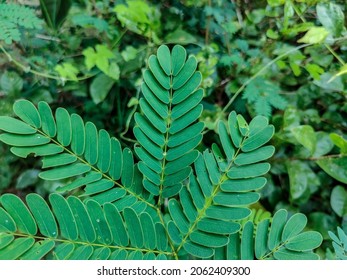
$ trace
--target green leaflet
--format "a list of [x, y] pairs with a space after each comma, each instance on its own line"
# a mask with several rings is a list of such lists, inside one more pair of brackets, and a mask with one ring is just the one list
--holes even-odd
[[237, 232], [240, 230], [240, 226], [238, 223], [221, 220], [206, 218], [204, 218], [198, 222], [197, 228], [203, 231], [218, 234], [232, 234]]
[[283, 229], [282, 236], [282, 240], [287, 240], [291, 238], [301, 232], [304, 228], [306, 226], [307, 220], [306, 216], [300, 213], [297, 213], [292, 216], [286, 224]]
[[172, 66], [171, 63], [171, 57], [169, 48], [167, 46], [163, 45], [158, 48], [157, 53], [158, 60], [163, 70], [166, 74], [168, 77], [171, 73]]
[[257, 225], [257, 227], [255, 239], [255, 255], [257, 259], [261, 259], [267, 252], [268, 239], [268, 235], [269, 219], [266, 219], [262, 221]]
[[43, 166], [41, 167], [46, 168], [59, 166], [66, 165], [72, 163], [74, 163], [77, 159], [77, 157], [73, 155], [66, 153], [60, 153], [62, 154], [58, 154], [45, 157], [42, 161], [43, 162]]
[[36, 128], [40, 128], [41, 126], [41, 119], [38, 111], [34, 105], [30, 102], [26, 100], [19, 100], [15, 102], [13, 106], [13, 110], [17, 116], [21, 119], [26, 123]]
[[5, 133], [0, 134], [0, 141], [1, 141], [8, 145], [21, 147], [32, 146], [37, 146], [49, 143], [50, 139], [38, 133], [29, 135], [21, 135]]
[[287, 211], [283, 210], [278, 210], [275, 214], [272, 221], [272, 224], [269, 235], [268, 246], [270, 250], [273, 250], [280, 244], [281, 240], [281, 236], [282, 232], [287, 220]]
[[43, 198], [36, 194], [30, 194], [26, 197], [26, 201], [31, 211], [32, 212], [37, 224], [40, 231], [44, 236], [52, 237], [54, 238], [58, 236], [58, 228], [54, 217], [52, 213], [47, 204]]
[[56, 123], [55, 123], [52, 111], [48, 104], [45, 102], [41, 101], [38, 105], [39, 114], [41, 118], [42, 122], [42, 128], [43, 132], [47, 134], [48, 136], [53, 137], [56, 135], [57, 128], [56, 127]]
[[318, 247], [321, 243], [322, 242], [322, 238], [321, 234], [317, 232], [310, 231], [308, 232], [304, 232], [299, 234], [292, 238], [286, 243], [285, 247], [290, 250], [295, 251], [303, 251], [310, 250], [310, 249]]
[[99, 243], [106, 244], [110, 244], [112, 241], [112, 237], [111, 232], [107, 223], [105, 216], [101, 207], [98, 203], [92, 200], [86, 203], [86, 207], [89, 214], [95, 230], [97, 242]]
[[93, 165], [96, 164], [98, 157], [98, 149], [95, 148], [98, 147], [98, 135], [97, 130], [94, 124], [90, 122], [87, 122], [85, 126], [86, 138], [85, 154], [84, 155], [86, 159], [89, 163]]
[[68, 111], [62, 108], [58, 108], [56, 111], [55, 115], [57, 128], [57, 138], [60, 143], [64, 146], [66, 146], [70, 145], [72, 136], [71, 119], [69, 114]]
[[29, 211], [25, 204], [16, 196], [12, 194], [3, 194], [0, 199], [1, 204], [16, 224], [18, 230], [26, 234], [33, 235], [37, 234], [37, 227], [32, 215]]
[[71, 147], [72, 151], [78, 155], [78, 156], [83, 154], [85, 149], [85, 136], [86, 138], [85, 132], [85, 128], [84, 123], [82, 119], [79, 115], [75, 114], [72, 114], [71, 117], [72, 137], [71, 143]]
[[78, 237], [77, 225], [71, 209], [66, 200], [61, 196], [57, 194], [51, 194], [49, 197], [50, 204], [52, 205], [52, 209], [60, 228], [60, 234], [64, 237], [71, 240], [76, 240]]
[[214, 251], [212, 248], [208, 248], [204, 246], [198, 245], [189, 241], [184, 243], [183, 247], [186, 251], [194, 256], [201, 258], [207, 258], [211, 257], [214, 253]]
[[0, 130], [1, 130], [12, 133], [19, 134], [32, 134], [36, 133], [37, 130], [33, 128], [33, 127], [27, 124], [26, 123], [11, 117], [4, 116], [0, 116]]
[[254, 245], [253, 234], [254, 226], [252, 222], [250, 221], [248, 221], [245, 225], [243, 229], [241, 240], [241, 259], [244, 260], [251, 260], [255, 257], [253, 257], [254, 253]]
[[169, 211], [172, 218], [175, 223], [175, 224], [182, 233], [186, 234], [188, 231], [189, 225], [188, 221], [183, 212], [177, 200], [173, 199], [172, 198], [169, 202]]
[[195, 57], [194, 56], [190, 56], [184, 65], [182, 70], [173, 78], [173, 89], [175, 90], [183, 86], [191, 77], [194, 73], [197, 67], [197, 61]]
[[89, 242], [93, 242], [96, 238], [95, 230], [91, 221], [91, 219], [84, 205], [78, 198], [71, 196], [69, 197], [68, 197], [67, 201], [73, 213], [77, 226], [79, 234], [79, 237], [83, 240]]
[[57, 155], [55, 154], [60, 153], [63, 151], [63, 147], [59, 146], [55, 144], [48, 144], [46, 145], [35, 146], [29, 147], [13, 147], [10, 149], [12, 153], [19, 157], [26, 158], [29, 154], [33, 154], [35, 156], [44, 156]]
[[39, 177], [46, 180], [56, 180], [68, 178], [74, 176], [80, 175], [90, 171], [91, 167], [87, 165], [80, 163], [74, 163], [69, 165], [48, 170], [49, 171], [44, 171], [39, 174]]
[[[16, 230], [16, 225], [14, 221], [10, 215], [2, 208], [0, 208], [0, 232], [2, 231], [6, 231], [15, 232]], [[2, 242], [4, 241], [0, 241], [0, 247], [3, 246], [4, 246]]]
[[127, 224], [128, 228], [129, 236], [131, 243], [135, 245], [136, 247], [141, 248], [143, 245], [143, 233], [139, 218], [138, 217], [135, 211], [130, 208], [126, 208], [125, 210], [124, 208], [124, 219]]
[[[145, 212], [140, 215], [140, 219], [142, 230], [143, 228], [144, 241], [144, 245], [149, 248], [154, 249], [155, 249], [156, 245], [156, 240], [159, 238], [157, 237], [162, 238], [166, 236], [165, 232], [160, 231], [158, 235], [164, 235], [159, 237], [156, 233], [155, 224], [154, 226], [153, 220], [149, 214]], [[161, 250], [166, 250], [162, 248], [161, 248]]]
[[97, 146], [99, 147], [98, 152], [98, 159], [97, 166], [101, 172], [105, 173], [109, 170], [110, 166], [111, 158], [111, 146], [110, 137], [107, 131], [106, 131], [102, 129], [99, 132], [99, 136], [98, 141], [99, 145]]
[[[173, 63], [172, 68], [172, 73], [175, 77], [180, 72], [182, 68], [185, 64], [186, 58], [186, 50], [181, 46], [177, 45], [173, 47], [171, 55], [171, 60], [175, 62]], [[195, 70], [196, 66], [194, 69]]]

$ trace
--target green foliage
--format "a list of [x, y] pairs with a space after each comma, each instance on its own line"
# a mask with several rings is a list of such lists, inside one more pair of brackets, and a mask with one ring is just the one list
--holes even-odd
[[[203, 125], [197, 121], [202, 111], [200, 103], [204, 91], [198, 88], [201, 81], [201, 73], [196, 71], [197, 62], [194, 56], [186, 57], [186, 50], [177, 44], [171, 50], [163, 44], [149, 59], [149, 70], [144, 71], [143, 96], [139, 102], [142, 114], [136, 112], [134, 134], [138, 142], [134, 148], [140, 161], [136, 162], [129, 147], [122, 149], [119, 141], [103, 129], [98, 130], [92, 122], [84, 122], [80, 116], [59, 107], [53, 112], [46, 102], [39, 102], [37, 107], [32, 103], [23, 99], [14, 103], [13, 110], [17, 118], [0, 116], [0, 141], [11, 146], [11, 152], [17, 156], [24, 158], [31, 154], [42, 157], [43, 169], [38, 175], [43, 180], [63, 180], [64, 184], [57, 188], [56, 192], [72, 194], [66, 199], [57, 193], [49, 194], [50, 207], [41, 196], [33, 193], [26, 196], [27, 207], [20, 198], [12, 194], [5, 194], [0, 197], [0, 223], [1, 240], [0, 259], [142, 259], [215, 258], [217, 249], [229, 258], [228, 254], [235, 255], [235, 238], [242, 229], [241, 248], [241, 259], [251, 258], [253, 250], [253, 223], [243, 221], [251, 215], [250, 207], [260, 199], [260, 191], [268, 181], [264, 177], [271, 167], [266, 161], [274, 154], [274, 146], [266, 145], [274, 133], [274, 128], [265, 117], [257, 116], [248, 123], [241, 115], [231, 111], [227, 122], [219, 121], [218, 130], [221, 147], [216, 144], [202, 153], [195, 149], [201, 142]], [[283, 237], [269, 250], [259, 253], [256, 242], [256, 258], [273, 255], [277, 258], [318, 258], [310, 251], [320, 245], [322, 237], [318, 232], [300, 233], [306, 225], [306, 217], [302, 214], [296, 214], [288, 221], [282, 233], [274, 221], [271, 228]], [[255, 215], [253, 221], [259, 220], [257, 226], [262, 241], [267, 236], [266, 217], [261, 218]], [[169, 197], [166, 206], [163, 201]]]
[[20, 41], [21, 39], [20, 27], [27, 29], [32, 29], [36, 30], [41, 29], [42, 25], [42, 21], [36, 16], [33, 10], [27, 7], [15, 5], [16, 4], [4, 4], [0, 3], [0, 40], [4, 40], [6, 44], [10, 44], [14, 41]]
[[329, 236], [330, 236], [332, 240], [332, 244], [335, 252], [336, 258], [336, 259], [341, 260], [347, 260], [347, 236], [345, 232], [339, 227], [338, 226], [337, 231], [338, 235], [336, 235], [332, 232], [329, 232]]
[[272, 113], [272, 108], [281, 109], [285, 109], [287, 105], [287, 101], [280, 95], [278, 93], [280, 92], [280, 88], [275, 84], [271, 82], [258, 77], [249, 83], [246, 88], [243, 96], [249, 103], [254, 104], [256, 113], [262, 115], [269, 117]]
[[[45, 199], [69, 185], [72, 191], [61, 192], [65, 196], [78, 196], [83, 204], [97, 196], [101, 205], [110, 198], [122, 214], [126, 207], [148, 213], [155, 222], [164, 226], [171, 251], [167, 258], [196, 258], [193, 254], [210, 255], [213, 250], [212, 259], [227, 259], [227, 246], [215, 247], [231, 235], [208, 232], [217, 223], [222, 228], [221, 219], [207, 217], [212, 206], [222, 207], [228, 197], [259, 198], [255, 204], [223, 206], [232, 209], [243, 208], [252, 214], [241, 220], [230, 220], [241, 228], [236, 234], [241, 238], [246, 222], [253, 223], [254, 235], [258, 224], [271, 216], [259, 214], [262, 210], [272, 215], [279, 209], [286, 209], [291, 217], [300, 211], [308, 217], [307, 229], [322, 233], [324, 241], [316, 251], [322, 259], [334, 258], [331, 238], [328, 233], [339, 226], [346, 232], [347, 218], [345, 209], [347, 140], [346, 65], [346, 6], [343, 0], [323, 1], [311, 0], [289, 1], [276, 0], [251, 1], [245, 6], [242, 1], [196, 0], [168, 1], [108, 1], [20, 1], [28, 4], [6, 4], [12, 1], [2, 1], [0, 18], [4, 19], [3, 10], [12, 11], [1, 23], [0, 46], [0, 104], [1, 125], [5, 128], [5, 141], [19, 146], [10, 147], [0, 142], [0, 193], [13, 193], [24, 200], [26, 195], [35, 192]], [[202, 80], [187, 98], [176, 104], [171, 100], [166, 103], [154, 93], [167, 92], [171, 98], [182, 88], [174, 88], [172, 82], [185, 72], [164, 72], [174, 65], [189, 64], [193, 55], [198, 63], [190, 74], [201, 72]], [[251, 152], [243, 150], [232, 141], [238, 135], [229, 123], [235, 123], [242, 136], [246, 136], [254, 120], [265, 123], [267, 117], [267, 132], [274, 137]], [[271, 164], [270, 172], [251, 178], [230, 179], [225, 171], [229, 163], [248, 176], [246, 166], [265, 168], [267, 163]], [[117, 179], [113, 179], [99, 159], [102, 147], [119, 155]], [[246, 192], [226, 190], [214, 184], [220, 178], [250, 187]], [[22, 98], [30, 101], [23, 107], [33, 119], [20, 120], [11, 108]], [[205, 215], [193, 230], [194, 234], [185, 235], [185, 227], [193, 228], [192, 218], [195, 212]], [[82, 144], [85, 134], [94, 135], [87, 145], [97, 144], [88, 154]], [[55, 150], [56, 155], [43, 155], [47, 167], [41, 168], [42, 156], [29, 158], [29, 154], [42, 154]], [[184, 60], [180, 49], [173, 55], [174, 44], [184, 45], [187, 53]], [[205, 196], [205, 183], [216, 192], [214, 197]], [[26, 123], [37, 132], [16, 133], [16, 129], [27, 129]], [[247, 225], [244, 240], [251, 240], [251, 226]], [[53, 126], [57, 133], [37, 139], [35, 134], [54, 132]], [[215, 242], [213, 246], [200, 245], [212, 237]], [[61, 178], [56, 180], [42, 180], [38, 173], [49, 175], [45, 179]], [[180, 132], [172, 130], [179, 119], [178, 129], [187, 124]], [[167, 151], [179, 158], [167, 160]], [[116, 146], [108, 147], [108, 134], [111, 143], [117, 139]], [[25, 158], [15, 156], [10, 149], [20, 152]], [[169, 46], [169, 53], [163, 47], [157, 52], [161, 43]], [[18, 19], [19, 10], [30, 11]], [[21, 25], [32, 21], [42, 22], [34, 25]], [[198, 205], [209, 208], [204, 214]], [[53, 118], [43, 119], [49, 113], [49, 107]], [[254, 258], [251, 251], [245, 251], [247, 256]], [[202, 180], [201, 169], [207, 177]], [[231, 156], [238, 151], [238, 159]], [[11, 43], [6, 43], [6, 38], [11, 38]], [[36, 110], [41, 121], [39, 126]]]

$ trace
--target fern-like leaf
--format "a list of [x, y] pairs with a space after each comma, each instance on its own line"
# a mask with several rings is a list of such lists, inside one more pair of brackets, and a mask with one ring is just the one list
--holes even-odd
[[211, 152], [207, 150], [197, 158], [194, 164], [196, 175], [192, 174], [187, 187], [182, 189], [180, 193], [180, 202], [175, 199], [169, 200], [169, 210], [172, 220], [168, 225], [169, 234], [178, 247], [178, 251], [183, 249], [192, 255], [202, 258], [208, 258], [214, 255], [214, 248], [224, 247], [229, 241], [228, 236], [241, 230], [240, 221], [250, 215], [251, 211], [248, 206], [258, 201], [260, 196], [257, 191], [265, 185], [266, 179], [262, 176], [270, 170], [270, 164], [262, 162], [272, 156], [274, 152], [274, 147], [270, 146], [261, 147], [270, 140], [274, 132], [273, 126], [269, 125], [267, 119], [263, 117], [255, 117], [249, 126], [242, 117], [233, 112], [229, 115], [229, 132], [222, 121], [219, 125], [219, 133], [226, 160], [218, 147], [214, 146]]
[[270, 223], [270, 219], [262, 220], [255, 229], [252, 221], [246, 222], [242, 229], [242, 235], [240, 232], [230, 235], [230, 241], [227, 247], [227, 259], [266, 259], [289, 260], [312, 260], [319, 259], [319, 256], [313, 252], [313, 249], [319, 247], [323, 239], [320, 233], [313, 231], [303, 231], [307, 223], [307, 219], [305, 215], [299, 213], [295, 214], [288, 219], [288, 212], [283, 209], [276, 212]]
[[0, 4], [0, 40], [4, 40], [6, 44], [10, 44], [14, 41], [20, 41], [20, 27], [28, 29], [41, 29], [42, 21], [35, 14], [33, 10], [27, 7], [19, 5], [13, 4]]
[[261, 77], [257, 77], [247, 85], [243, 98], [246, 99], [249, 103], [254, 104], [256, 113], [267, 117], [271, 116], [272, 108], [280, 109], [284, 110], [288, 102], [280, 94], [280, 88], [276, 84]]
[[328, 232], [331, 239], [332, 239], [332, 243], [336, 256], [337, 259], [340, 260], [347, 260], [347, 235], [339, 226], [337, 229], [337, 235], [330, 231]]
[[113, 204], [109, 203], [102, 205], [92, 200], [85, 203], [73, 196], [66, 199], [58, 194], [50, 194], [49, 199], [49, 206], [42, 197], [36, 194], [29, 194], [26, 198], [27, 207], [17, 196], [10, 194], [5, 194], [0, 197], [0, 260], [16, 259], [29, 260], [46, 258], [51, 259], [69, 260], [77, 259], [81, 260], [94, 259], [164, 259], [171, 258], [172, 253], [168, 243], [167, 235], [163, 234], [164, 229], [162, 224], [155, 222], [147, 212], [131, 207], [126, 207], [121, 213]]
[[134, 129], [134, 133], [140, 145], [135, 147], [135, 151], [140, 159], [139, 168], [144, 176], [143, 185], [151, 194], [162, 197], [170, 197], [178, 193], [182, 187], [182, 183], [191, 173], [191, 165], [199, 155], [194, 148], [200, 143], [202, 136], [203, 124], [197, 121], [202, 111], [202, 106], [200, 102], [203, 96], [203, 90], [198, 88], [202, 79], [201, 72], [196, 72], [197, 62], [193, 55], [186, 60], [186, 50], [177, 44], [170, 53], [168, 46], [162, 46], [158, 49], [157, 55], [153, 55], [148, 59], [149, 69], [144, 72], [144, 82], [142, 86], [143, 98], [140, 99], [141, 114], [135, 114], [136, 125]]
[[126, 148], [122, 150], [119, 141], [102, 129], [98, 131], [94, 124], [90, 122], [84, 123], [81, 117], [76, 114], [70, 114], [63, 108], [56, 109], [55, 118], [47, 102], [39, 102], [37, 109], [30, 101], [20, 100], [13, 105], [14, 112], [21, 120], [4, 116], [0, 117], [0, 129], [7, 133], [0, 134], [0, 141], [12, 146], [11, 152], [20, 157], [25, 158], [30, 154], [43, 157], [43, 171], [38, 176], [45, 180], [58, 180], [75, 178], [72, 182], [58, 188], [57, 192], [67, 192], [85, 186], [83, 196], [88, 196], [100, 203], [113, 202], [120, 210], [137, 202], [151, 205], [147, 200], [148, 194], [142, 187], [139, 177], [142, 177], [134, 163], [133, 155], [130, 149]]

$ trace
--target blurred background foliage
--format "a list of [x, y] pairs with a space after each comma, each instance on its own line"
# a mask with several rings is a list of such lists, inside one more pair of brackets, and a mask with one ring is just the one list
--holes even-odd
[[[347, 5], [345, 0], [328, 1], [322, 0], [174, 0], [170, 1], [120, 0], [29, 0], [31, 1], [0, 1], [0, 115], [11, 115], [14, 100], [25, 98], [35, 103], [43, 99], [54, 107], [65, 107], [68, 111], [80, 114], [84, 119], [92, 121], [100, 128], [105, 128], [125, 145], [132, 145], [133, 112], [137, 109], [142, 72], [146, 67], [146, 60], [160, 44], [181, 44], [197, 57], [205, 91], [203, 120], [206, 128], [203, 146], [209, 147], [218, 140], [215, 134], [216, 121], [221, 120], [233, 109], [248, 119], [258, 114], [268, 117], [277, 129], [272, 143], [277, 147], [267, 185], [262, 192], [262, 200], [253, 208], [272, 212], [285, 207], [291, 214], [299, 211], [308, 215], [310, 228], [321, 232], [325, 241], [319, 252], [323, 258], [331, 258], [331, 241], [328, 230], [336, 232], [337, 225], [347, 232], [347, 16]], [[24, 161], [13, 156], [7, 147], [0, 144], [0, 192], [11, 192], [21, 195], [34, 191], [42, 195], [48, 194], [64, 182], [44, 182], [37, 178], [40, 160], [33, 158]]]

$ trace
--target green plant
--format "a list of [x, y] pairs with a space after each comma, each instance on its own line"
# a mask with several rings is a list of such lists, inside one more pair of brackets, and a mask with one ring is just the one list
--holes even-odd
[[17, 100], [12, 108], [18, 119], [6, 116], [0, 116], [0, 140], [11, 147], [11, 152], [24, 159], [29, 155], [42, 156], [43, 170], [38, 176], [45, 180], [65, 180], [65, 184], [48, 197], [49, 205], [41, 196], [32, 193], [25, 197], [26, 205], [17, 195], [5, 194], [0, 197], [0, 259], [38, 259], [42, 258], [65, 259], [185, 259], [189, 258], [264, 259], [317, 259], [318, 255], [312, 251], [322, 243], [322, 236], [314, 231], [302, 232], [308, 219], [302, 214], [296, 214], [289, 218], [286, 210], [279, 210], [271, 219], [267, 217], [256, 223], [256, 219], [245, 221], [251, 215], [253, 206], [260, 198], [260, 190], [267, 184], [266, 173], [271, 169], [267, 161], [275, 152], [274, 146], [267, 145], [274, 133], [274, 128], [264, 116], [257, 116], [248, 123], [241, 115], [231, 112], [227, 120], [218, 122], [218, 136], [211, 149], [202, 150], [203, 124], [198, 121], [202, 111], [203, 90], [198, 88], [202, 78], [200, 72], [196, 71], [197, 62], [193, 55], [187, 58], [185, 49], [177, 44], [171, 50], [165, 45], [158, 48], [157, 54], [148, 59], [149, 69], [144, 72], [142, 90], [143, 98], [139, 100], [141, 111], [134, 116], [136, 124], [133, 130], [137, 142], [133, 148], [139, 160], [134, 158], [131, 148], [122, 149], [119, 141], [103, 129], [98, 130], [92, 122], [84, 122], [80, 116], [63, 108], [57, 108], [54, 115], [47, 102], [39, 102], [37, 107], [27, 100]]
[[347, 236], [345, 232], [339, 227], [337, 229], [337, 234], [336, 236], [333, 232], [329, 232], [329, 236], [330, 236], [332, 240], [332, 244], [335, 252], [336, 258], [336, 259], [341, 260], [347, 260]]
[[6, 4], [0, 3], [0, 40], [4, 40], [6, 44], [10, 44], [14, 41], [20, 41], [21, 35], [20, 28], [23, 27], [23, 28], [37, 30], [42, 28], [42, 20], [38, 18], [35, 14], [33, 10], [27, 7], [13, 4]]

